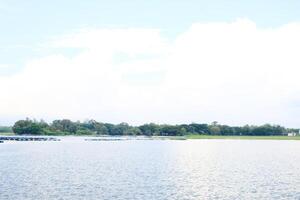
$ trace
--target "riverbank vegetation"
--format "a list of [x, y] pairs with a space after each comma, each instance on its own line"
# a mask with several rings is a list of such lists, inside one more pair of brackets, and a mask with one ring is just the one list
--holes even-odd
[[13, 132], [12, 127], [6, 126], [0, 126], [0, 135], [13, 135]]
[[74, 122], [68, 119], [56, 120], [49, 124], [42, 120], [40, 121], [28, 119], [17, 121], [11, 129], [16, 135], [134, 135], [157, 136], [182, 136], [187, 135], [191, 138], [197, 136], [201, 137], [214, 136], [281, 136], [286, 135], [291, 132], [298, 132], [298, 129], [290, 129], [277, 125], [273, 125], [267, 124], [259, 126], [248, 125], [242, 126], [234, 126], [222, 125], [215, 122], [208, 124], [204, 124], [197, 123], [174, 125], [150, 123], [138, 126], [132, 126], [126, 123], [115, 124], [98, 122], [94, 120], [89, 120], [82, 122], [78, 121]]
[[12, 127], [6, 126], [0, 126], [0, 133], [12, 133], [13, 132]]
[[282, 135], [278, 135], [256, 136], [255, 135], [249, 136], [232, 136], [226, 135], [228, 136], [220, 135], [188, 135], [187, 134], [186, 139], [223, 139], [240, 140], [300, 140], [300, 136], [291, 137], [289, 136]]

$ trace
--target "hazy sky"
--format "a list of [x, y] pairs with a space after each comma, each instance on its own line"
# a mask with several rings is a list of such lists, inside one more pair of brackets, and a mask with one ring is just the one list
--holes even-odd
[[18, 119], [28, 117], [50, 121], [59, 118], [69, 118], [73, 120], [83, 120], [92, 118], [99, 121], [117, 123], [124, 121], [134, 124], [151, 122], [162, 123], [188, 123], [192, 122], [209, 123], [213, 121], [233, 125], [273, 123], [293, 127], [299, 127], [300, 111], [300, 13], [300, 1], [265, 0], [240, 1], [208, 0], [153, 0], [149, 1], [135, 0], [112, 0], [108, 1], [94, 0], [81, 1], [71, 0], [58, 1], [18, 0], [0, 1], [0, 89], [1, 93], [0, 106], [0, 124], [11, 124]]

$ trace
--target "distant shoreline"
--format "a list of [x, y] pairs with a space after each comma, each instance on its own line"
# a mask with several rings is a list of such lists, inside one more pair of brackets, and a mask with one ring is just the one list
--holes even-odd
[[215, 136], [209, 135], [187, 135], [186, 138], [189, 139], [224, 139], [241, 140], [300, 140], [300, 136], [231, 136], [213, 135]]
[[[202, 140], [206, 139], [221, 140], [300, 140], [300, 136], [234, 136], [214, 135], [202, 135], [190, 134], [192, 135], [178, 136], [146, 136], [142, 135], [138, 136], [126, 135], [119, 135], [114, 136], [108, 135], [57, 135], [53, 137], [96, 137], [94, 138], [101, 137], [137, 137], [137, 139], [142, 138], [144, 137], [149, 139], [150, 140], [189, 140], [187, 139], [194, 140]], [[12, 133], [0, 133], [0, 136], [16, 136], [20, 137], [37, 136], [44, 137], [42, 136], [48, 137], [52, 135], [19, 135]]]

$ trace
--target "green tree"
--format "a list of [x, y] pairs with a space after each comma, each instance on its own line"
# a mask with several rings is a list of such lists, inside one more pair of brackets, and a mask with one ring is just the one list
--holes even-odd
[[44, 127], [37, 122], [35, 122], [29, 119], [25, 119], [27, 120], [20, 120], [15, 123], [12, 129], [15, 134], [22, 135], [26, 134], [31, 135], [40, 135], [44, 133], [43, 128]]
[[76, 123], [72, 122], [73, 121], [66, 119], [62, 119], [64, 120], [54, 120], [51, 125], [51, 127], [55, 130], [59, 131], [66, 132], [73, 134], [75, 134], [77, 130], [78, 127], [77, 127]]
[[159, 135], [160, 131], [160, 126], [154, 123], [149, 123], [151, 124], [146, 124], [139, 126], [139, 129], [142, 131], [143, 135], [151, 136], [154, 135]]

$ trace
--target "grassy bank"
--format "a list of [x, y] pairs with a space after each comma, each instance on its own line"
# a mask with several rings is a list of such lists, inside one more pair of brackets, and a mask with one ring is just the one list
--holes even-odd
[[4, 133], [0, 132], [0, 135], [5, 136], [14, 136], [15, 134], [11, 132], [2, 132]]
[[189, 139], [229, 139], [246, 140], [300, 140], [300, 136], [294, 136], [296, 137], [288, 136], [221, 136], [203, 135], [187, 135], [186, 138]]

